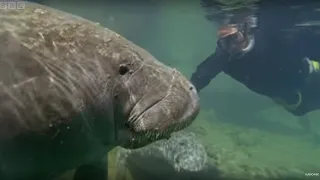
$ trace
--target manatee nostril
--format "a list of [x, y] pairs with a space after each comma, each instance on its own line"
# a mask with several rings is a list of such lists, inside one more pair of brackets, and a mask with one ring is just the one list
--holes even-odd
[[190, 86], [189, 89], [190, 90], [192, 91], [194, 89], [193, 86]]
[[128, 71], [129, 73], [129, 69], [126, 65], [122, 64], [121, 64], [119, 68], [119, 74], [121, 75], [125, 75]]

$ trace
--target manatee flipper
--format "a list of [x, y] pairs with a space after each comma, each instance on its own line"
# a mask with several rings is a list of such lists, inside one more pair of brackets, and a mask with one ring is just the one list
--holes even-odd
[[106, 157], [96, 161], [90, 163], [84, 164], [78, 167], [75, 172], [73, 180], [107, 180], [108, 178], [107, 157]]

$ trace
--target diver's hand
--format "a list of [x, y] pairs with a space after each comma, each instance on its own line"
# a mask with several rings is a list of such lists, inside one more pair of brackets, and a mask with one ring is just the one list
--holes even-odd
[[196, 70], [192, 75], [190, 80], [195, 87], [198, 92], [199, 92], [210, 83], [211, 80], [216, 77], [216, 75], [220, 73], [223, 69], [228, 61], [229, 56], [226, 52], [222, 51], [217, 47], [215, 53], [212, 54], [208, 57], [201, 63], [197, 66]]

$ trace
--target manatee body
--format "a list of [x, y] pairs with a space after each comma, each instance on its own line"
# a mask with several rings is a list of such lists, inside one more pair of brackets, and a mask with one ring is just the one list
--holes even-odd
[[25, 9], [13, 10], [0, 10], [0, 180], [41, 179], [49, 179], [65, 171], [99, 159], [109, 150], [118, 145], [127, 148], [138, 148], [160, 139], [166, 138], [173, 132], [188, 126], [196, 116], [199, 110], [199, 99], [193, 86], [181, 73], [159, 62], [150, 54], [119, 35], [97, 24], [73, 15], [40, 5], [26, 2]]

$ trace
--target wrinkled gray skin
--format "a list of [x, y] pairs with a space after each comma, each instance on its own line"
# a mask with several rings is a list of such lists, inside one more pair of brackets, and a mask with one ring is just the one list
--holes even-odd
[[157, 140], [168, 137], [171, 132], [179, 130], [189, 125], [196, 116], [199, 110], [199, 99], [196, 92], [190, 82], [176, 70], [166, 66], [159, 62], [150, 54], [119, 35], [97, 24], [81, 18], [37, 4], [27, 3], [24, 10], [0, 10], [0, 180], [33, 179], [48, 179], [84, 163], [94, 161], [101, 158], [108, 150], [117, 145], [128, 148], [138, 148]]
[[[120, 164], [118, 165], [123, 167], [128, 166], [129, 168], [133, 166], [140, 169], [144, 169], [144, 172], [149, 172], [152, 174], [158, 174], [162, 177], [171, 172], [171, 171], [184, 173], [189, 172], [198, 172], [203, 170], [207, 168], [207, 154], [205, 149], [201, 142], [196, 138], [195, 134], [188, 132], [179, 131], [172, 134], [171, 138], [167, 140], [161, 140], [139, 149], [131, 150], [121, 149], [118, 155]], [[125, 175], [126, 174], [120, 171], [119, 171], [117, 175], [117, 179], [122, 179], [118, 176]]]

